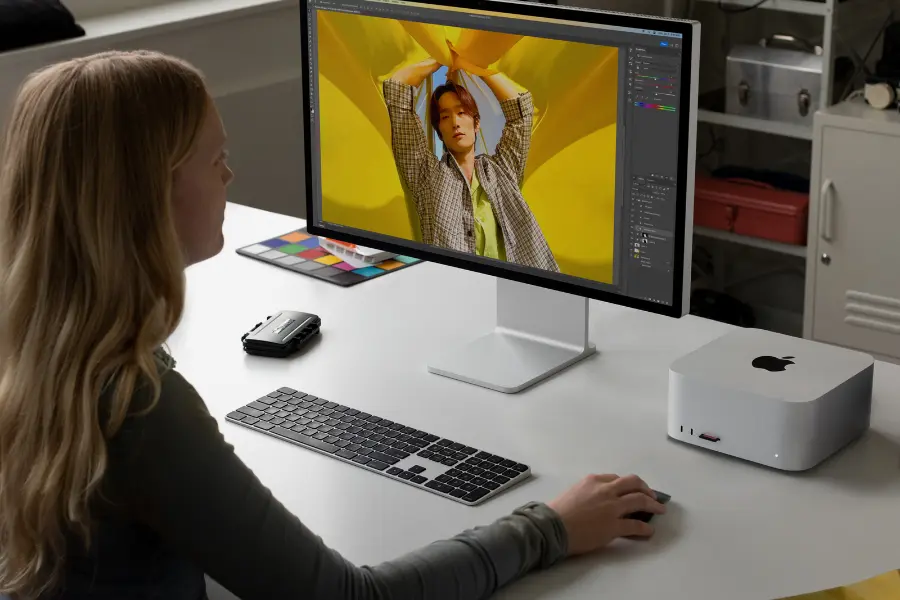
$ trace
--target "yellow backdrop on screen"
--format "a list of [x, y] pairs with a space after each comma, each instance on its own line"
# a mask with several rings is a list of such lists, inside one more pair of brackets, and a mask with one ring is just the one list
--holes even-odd
[[391, 152], [390, 125], [380, 83], [399, 67], [431, 57], [448, 66], [452, 60], [451, 47], [468, 65], [467, 70], [477, 75], [499, 70], [534, 95], [535, 123], [522, 191], [564, 273], [610, 283], [613, 275], [618, 57], [616, 48], [322, 11], [318, 12], [320, 124], [324, 221], [412, 240], [420, 238], [415, 210], [399, 179]]

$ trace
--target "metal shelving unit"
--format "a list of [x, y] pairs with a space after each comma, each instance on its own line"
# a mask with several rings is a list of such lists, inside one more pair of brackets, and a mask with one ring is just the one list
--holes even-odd
[[[737, 9], [754, 7], [758, 10], [769, 10], [822, 17], [822, 39], [823, 69], [818, 109], [825, 108], [831, 104], [833, 79], [834, 53], [833, 35], [836, 0], [766, 0], [759, 4], [759, 0], [694, 0], [706, 4], [719, 3], [728, 8]], [[708, 110], [699, 110], [698, 121], [717, 125], [754, 131], [786, 137], [808, 140], [812, 140], [812, 127], [789, 123], [758, 119]], [[666, 16], [674, 16], [674, 0], [666, 0], [664, 10]]]
[[798, 257], [806, 257], [807, 253], [807, 247], [795, 245], [786, 244], [765, 239], [735, 234], [727, 231], [702, 227], [694, 227], [694, 234], [698, 236], [727, 241], [747, 246], [763, 249], [782, 254]]
[[812, 128], [799, 124], [778, 122], [739, 115], [706, 110], [698, 110], [698, 121], [712, 124], [760, 132], [806, 140], [812, 140]]
[[[759, 0], [694, 0], [699, 3], [721, 3], [724, 7], [736, 10], [753, 7], [757, 10], [767, 10], [822, 17], [822, 41], [823, 69], [818, 109], [825, 108], [831, 104], [834, 58], [834, 41], [833, 37], [835, 10], [839, 0], [764, 0], [760, 5]], [[698, 121], [719, 126], [754, 131], [777, 136], [812, 141], [812, 127], [804, 125], [755, 118], [702, 109], [698, 111]], [[806, 257], [807, 247], [782, 244], [758, 238], [738, 235], [729, 232], [697, 227], [694, 232], [698, 236], [723, 240], [742, 245], [760, 248], [791, 256]], [[665, 16], [674, 16], [674, 0], [665, 0], [664, 12]]]
[[[830, 2], [820, 2], [813, 0], [768, 0], [757, 8], [787, 12], [798, 14], [819, 15], [824, 15], [833, 8], [829, 6]], [[723, 0], [724, 5], [736, 7], [750, 7], [757, 4], [757, 0]], [[697, 0], [705, 2], [717, 2], [720, 0]]]

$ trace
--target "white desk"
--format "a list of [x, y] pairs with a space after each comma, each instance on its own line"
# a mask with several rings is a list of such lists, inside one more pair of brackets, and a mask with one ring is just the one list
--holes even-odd
[[[303, 226], [303, 221], [231, 204], [226, 211], [226, 247], [219, 256], [188, 270], [188, 303], [182, 324], [169, 342], [180, 371], [197, 387], [239, 455], [284, 504], [355, 564], [374, 564], [473, 526], [487, 523], [529, 500], [549, 500], [588, 472], [638, 473], [653, 486], [674, 495], [668, 514], [655, 520], [657, 535], [648, 542], [618, 542], [601, 553], [530, 576], [500, 593], [500, 598], [698, 599], [698, 593], [731, 600], [768, 599], [856, 581], [900, 566], [900, 366], [877, 364], [872, 429], [864, 438], [811, 473], [790, 476], [670, 441], [666, 434], [667, 366], [672, 360], [730, 330], [727, 325], [692, 317], [677, 320], [592, 302], [592, 332], [600, 354], [521, 394], [507, 396], [428, 373], [425, 362], [444, 345], [462, 343], [490, 328], [495, 289], [491, 278], [435, 264], [424, 264], [346, 289], [237, 255], [235, 249]], [[224, 421], [226, 414], [240, 405], [286, 385], [529, 463], [536, 477], [480, 507], [473, 509]], [[241, 350], [239, 336], [278, 308], [317, 312], [323, 319], [323, 337], [303, 355], [287, 360], [250, 357]]]

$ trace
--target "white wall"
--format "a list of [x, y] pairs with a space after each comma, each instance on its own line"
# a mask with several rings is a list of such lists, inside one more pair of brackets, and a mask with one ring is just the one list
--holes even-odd
[[0, 126], [5, 122], [16, 88], [28, 73], [45, 64], [106, 49], [152, 49], [184, 57], [205, 72], [230, 138], [231, 163], [237, 175], [229, 198], [235, 202], [300, 217], [305, 216], [302, 153], [303, 128], [298, 102], [301, 92], [299, 3], [281, 2], [271, 6], [238, 13], [156, 33], [131, 34], [114, 41], [85, 39], [38, 49], [33, 48], [0, 55]]

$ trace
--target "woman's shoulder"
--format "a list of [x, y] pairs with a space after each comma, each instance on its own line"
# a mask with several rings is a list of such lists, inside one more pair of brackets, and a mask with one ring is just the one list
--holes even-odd
[[[126, 434], [136, 429], [145, 429], [149, 427], [170, 427], [175, 423], [200, 416], [205, 417], [209, 415], [206, 405], [197, 390], [177, 369], [177, 362], [163, 347], [155, 349], [153, 356], [156, 368], [155, 378], [158, 386], [147, 376], [139, 378], [128, 404], [126, 415], [118, 432]], [[109, 417], [114, 386], [110, 386], [101, 403], [101, 411]]]

